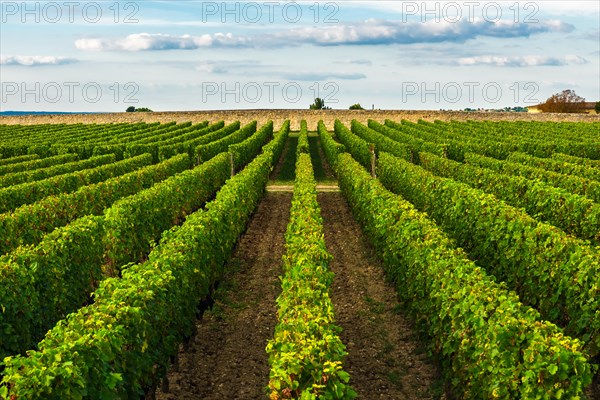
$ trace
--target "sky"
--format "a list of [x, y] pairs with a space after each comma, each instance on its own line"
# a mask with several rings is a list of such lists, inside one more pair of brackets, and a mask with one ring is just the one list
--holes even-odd
[[125, 111], [127, 107], [148, 107], [156, 111], [173, 111], [274, 108], [285, 109], [305, 109], [319, 96], [328, 107], [346, 109], [357, 102], [367, 109], [432, 109], [497, 108], [534, 105], [563, 90], [571, 89], [588, 101], [600, 101], [600, 2], [596, 1], [316, 1], [259, 1], [253, 2], [170, 0], [166, 1], [0, 1], [0, 110], [99, 112]]

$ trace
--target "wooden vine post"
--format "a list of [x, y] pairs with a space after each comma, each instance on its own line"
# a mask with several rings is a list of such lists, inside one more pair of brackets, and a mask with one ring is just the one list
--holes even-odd
[[229, 156], [231, 169], [230, 172], [232, 178], [235, 174], [235, 169], [234, 156], [233, 152], [229, 152]]
[[371, 160], [371, 174], [373, 178], [376, 178], [376, 157], [375, 148], [374, 144], [370, 144], [369, 147], [370, 151], [372, 155]]

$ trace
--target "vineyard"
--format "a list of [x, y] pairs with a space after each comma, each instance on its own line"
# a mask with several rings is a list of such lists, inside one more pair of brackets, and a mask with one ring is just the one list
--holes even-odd
[[354, 399], [600, 399], [600, 122], [388, 120], [317, 123], [298, 122], [299, 131], [291, 131], [292, 121], [133, 122], [129, 123], [0, 125], [0, 391], [1, 399]]

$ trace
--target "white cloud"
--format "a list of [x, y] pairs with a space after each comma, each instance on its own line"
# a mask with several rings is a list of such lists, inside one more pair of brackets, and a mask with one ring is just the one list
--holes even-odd
[[472, 22], [465, 21], [457, 23], [428, 21], [424, 23], [370, 19], [361, 22], [328, 26], [295, 28], [271, 33], [252, 36], [235, 36], [229, 33], [204, 34], [200, 36], [141, 33], [128, 35], [124, 38], [103, 39], [99, 38], [87, 38], [76, 40], [75, 45], [79, 50], [96, 51], [134, 51], [187, 50], [216, 47], [283, 47], [310, 44], [317, 46], [356, 45], [380, 45], [451, 42], [461, 43], [479, 37], [512, 38], [524, 37], [547, 32], [570, 32], [575, 29], [572, 25], [554, 20], [532, 24], [516, 23], [508, 21], [490, 22], [479, 20]]
[[225, 33], [205, 34], [200, 36], [180, 35], [140, 33], [138, 34], [131, 34], [123, 38], [110, 39], [90, 38], [86, 38], [80, 39], [75, 42], [75, 46], [80, 50], [91, 51], [142, 51], [173, 50], [177, 49], [184, 50], [194, 50], [199, 48], [212, 47], [241, 47], [246, 45], [247, 39], [235, 37], [230, 33]]
[[195, 68], [199, 72], [210, 74], [224, 74], [235, 75], [241, 77], [253, 77], [266, 76], [271, 78], [275, 77], [286, 80], [295, 81], [323, 81], [331, 79], [346, 80], [357, 80], [366, 78], [366, 74], [352, 72], [340, 71], [333, 72], [315, 71], [295, 71], [281, 70], [279, 65], [266, 65], [257, 60], [222, 61], [208, 60], [197, 64]]
[[509, 67], [520, 67], [543, 66], [560, 66], [584, 64], [588, 62], [586, 59], [575, 55], [570, 55], [562, 57], [556, 57], [532, 55], [528, 56], [495, 56], [487, 55], [485, 56], [464, 57], [457, 60], [456, 64], [464, 66], [486, 65], [490, 66]]
[[332, 79], [345, 80], [354, 80], [365, 79], [366, 75], [359, 73], [337, 72], [284, 72], [286, 73], [276, 74], [279, 75], [284, 79], [294, 81], [323, 81]]
[[78, 61], [75, 59], [62, 57], [50, 56], [6, 56], [2, 55], [4, 56], [0, 56], [0, 65], [7, 65], [30, 66], [55, 65], [61, 65], [73, 63]]
[[[229, 60], [204, 60], [195, 65], [195, 70], [205, 73], [218, 74], [227, 74], [227, 73], [247, 76], [248, 74], [255, 75], [259, 71], [265, 70], [266, 66], [259, 60], [248, 59], [236, 60], [227, 59]], [[252, 72], [247, 71], [252, 69]]]
[[206, 61], [206, 62], [199, 63], [196, 67], [196, 70], [205, 73], [224, 74], [230, 72], [225, 67], [215, 62]]
[[266, 43], [270, 42], [274, 45], [309, 43], [322, 46], [335, 45], [374, 45], [428, 43], [453, 42], [462, 42], [479, 37], [509, 38], [526, 37], [536, 34], [551, 32], [570, 32], [575, 29], [572, 25], [555, 20], [547, 21], [534, 24], [516, 23], [509, 21], [490, 22], [480, 19], [472, 22], [466, 21], [455, 23], [444, 21], [410, 22], [370, 19], [358, 23], [321, 27], [310, 27], [298, 28], [266, 35]]
[[370, 60], [366, 59], [348, 59], [346, 60], [336, 61], [333, 63], [338, 64], [342, 64], [361, 65], [366, 65], [370, 66], [374, 63]]

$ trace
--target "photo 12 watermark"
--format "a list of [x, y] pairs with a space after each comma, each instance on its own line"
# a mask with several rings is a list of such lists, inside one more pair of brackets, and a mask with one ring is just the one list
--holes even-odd
[[325, 82], [287, 81], [283, 82], [269, 81], [234, 82], [230, 81], [226, 82], [207, 81], [201, 83], [200, 88], [201, 92], [200, 97], [202, 103], [213, 103], [245, 105], [257, 104], [264, 105], [300, 105], [304, 108], [306, 102], [311, 102], [318, 98], [322, 99], [325, 103], [334, 105], [339, 103], [338, 95], [341, 89], [337, 82], [329, 81]]
[[453, 81], [447, 82], [423, 82], [416, 82], [402, 82], [400, 86], [401, 103], [444, 104], [467, 104], [471, 105], [488, 104], [496, 104], [502, 101], [510, 101], [516, 104], [532, 105], [541, 103], [536, 96], [540, 91], [540, 85], [535, 82], [516, 82], [505, 84], [491, 81], [487, 82], [477, 82], [469, 81], [457, 82]]
[[139, 85], [134, 82], [103, 84], [96, 82], [59, 82], [55, 81], [47, 82], [13, 82], [0, 82], [0, 101], [2, 105], [11, 104], [33, 105], [62, 103], [63, 104], [79, 104], [83, 103], [94, 104], [101, 102], [109, 102], [125, 104], [135, 104], [139, 103], [138, 95], [140, 90]]
[[540, 10], [539, 3], [529, 1], [523, 2], [503, 1], [505, 2], [490, 1], [467, 1], [461, 2], [451, 1], [447, 2], [435, 1], [399, 1], [402, 18], [402, 22], [415, 21], [426, 22], [430, 21], [452, 23], [467, 22], [472, 23], [480, 20], [492, 23], [500, 22], [501, 20], [510, 21], [517, 23], [539, 23], [537, 16]]
[[106, 1], [66, 1], [62, 2], [46, 1], [27, 1], [23, 2], [7, 1], [0, 1], [0, 20], [3, 24], [14, 23], [26, 24], [41, 23], [52, 24], [75, 23], [98, 24], [104, 23], [125, 24], [139, 24], [140, 2], [127, 1], [123, 2]]
[[[224, 104], [229, 107], [235, 105], [240, 107], [257, 105], [268, 107], [279, 107], [283, 105], [290, 105], [304, 108], [318, 98], [322, 99], [327, 105], [334, 106], [340, 102], [338, 96], [340, 89], [339, 83], [333, 81], [321, 82], [293, 81], [205, 81], [186, 88], [188, 96], [198, 99], [201, 104]], [[138, 104], [141, 90], [139, 84], [134, 82], [115, 82], [111, 83], [59, 81], [43, 82], [27, 82], [5, 81], [0, 83], [0, 102], [2, 106], [18, 104], [22, 106], [62, 104], [96, 104], [100, 103], [131, 104]]]
[[258, 2], [221, 2], [201, 1], [201, 21], [205, 23], [210, 22], [233, 23], [255, 24], [258, 23], [280, 23], [295, 24], [300, 22], [306, 20], [316, 23], [332, 24], [339, 23], [338, 14], [340, 10], [340, 5], [336, 2], [314, 2], [316, 1], [304, 2], [289, 1], [283, 2], [276, 1]]

